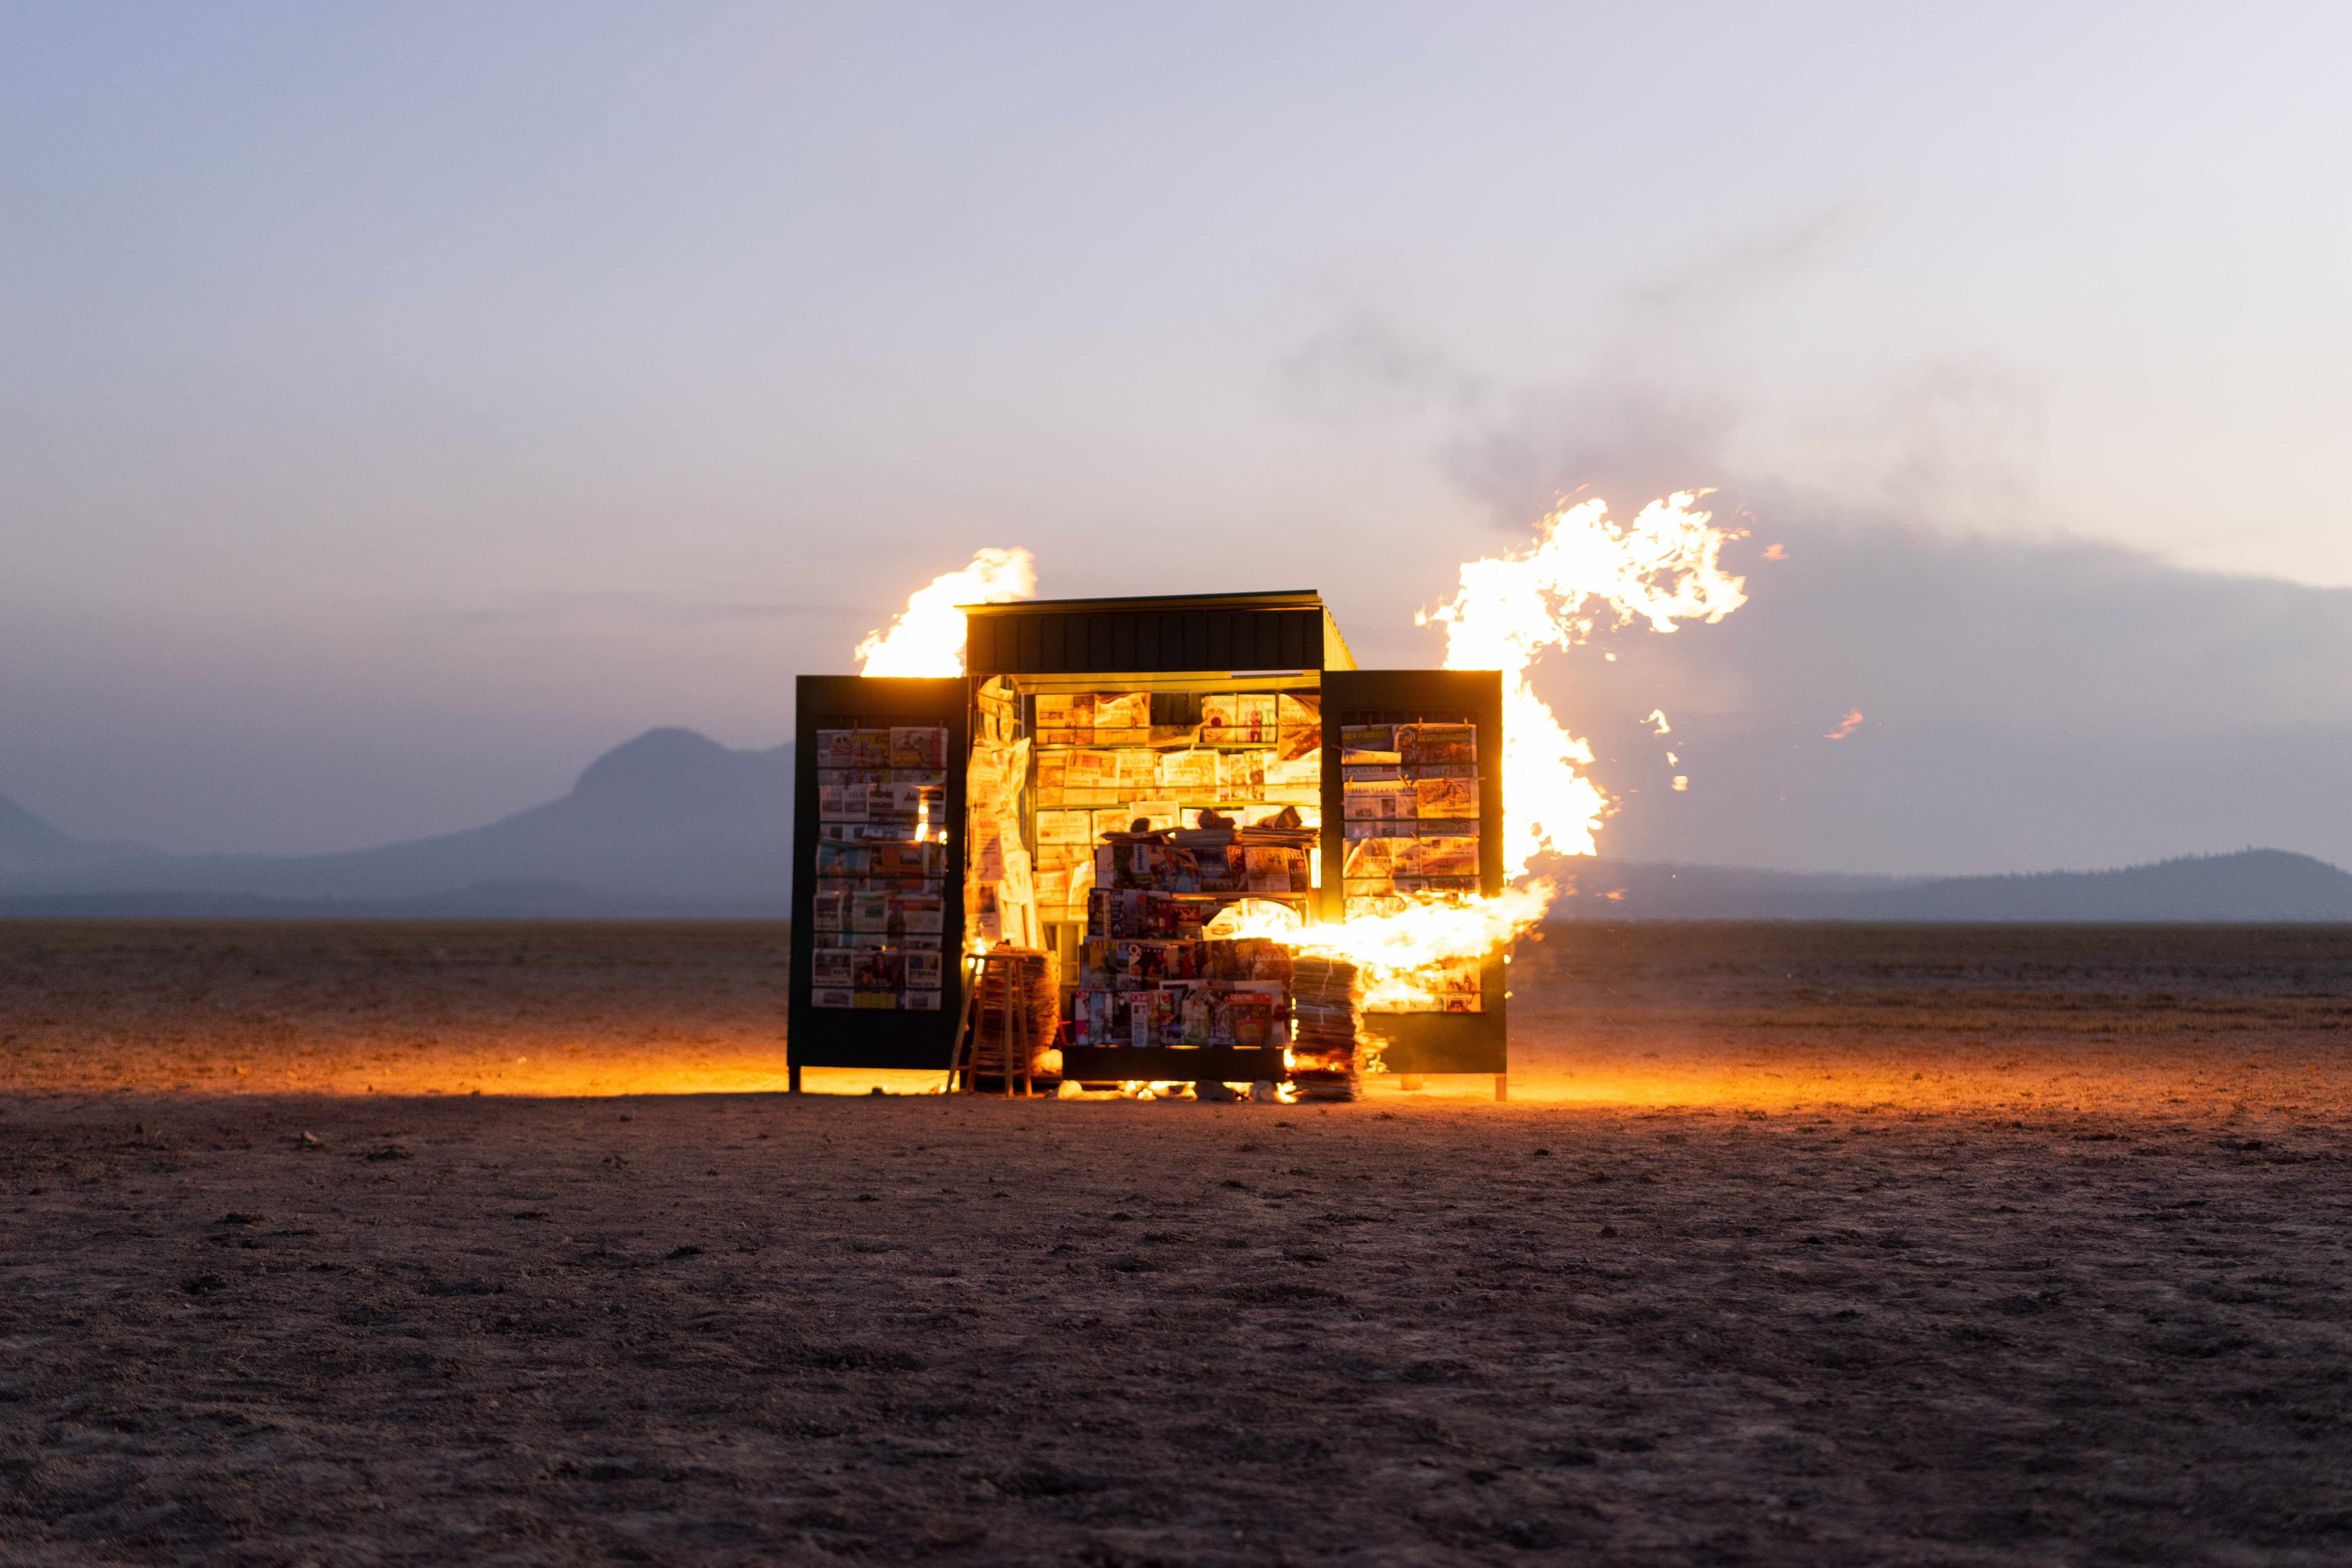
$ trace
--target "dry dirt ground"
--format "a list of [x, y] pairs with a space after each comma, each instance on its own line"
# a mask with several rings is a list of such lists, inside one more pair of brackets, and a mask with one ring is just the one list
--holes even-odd
[[0, 1561], [38, 1563], [656, 1562], [2341, 1563], [2352, 1561], [2351, 930], [2117, 931], [1661, 926], [1560, 929], [1515, 965], [1513, 1102], [1458, 1082], [1332, 1109], [775, 1095], [782, 943], [772, 926], [0, 926]]

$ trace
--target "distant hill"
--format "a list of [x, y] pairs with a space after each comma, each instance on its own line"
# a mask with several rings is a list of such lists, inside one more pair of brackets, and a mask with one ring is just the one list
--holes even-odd
[[[596, 759], [564, 797], [470, 831], [347, 853], [290, 857], [165, 855], [142, 846], [75, 840], [0, 796], [0, 917], [425, 917], [782, 916], [789, 913], [793, 748], [735, 752], [686, 729], [652, 730]], [[2115, 870], [1943, 879], [1788, 872], [1736, 868], [1562, 859], [1551, 870], [1576, 889], [1554, 906], [1552, 919], [1601, 921], [1770, 919], [1895, 921], [2352, 921], [2352, 874], [2304, 855], [2252, 849]]]
[[58, 870], [155, 856], [158, 852], [149, 847], [131, 843], [80, 840], [64, 834], [6, 795], [0, 795], [0, 876]]
[[781, 914], [788, 912], [793, 778], [791, 744], [766, 751], [731, 751], [693, 731], [674, 728], [651, 731], [596, 759], [564, 797], [470, 831], [353, 852], [293, 857], [142, 855], [7, 867], [0, 875], [0, 913], [61, 913], [67, 906], [90, 913], [267, 913], [257, 899], [283, 913], [365, 913], [394, 907], [405, 913]]
[[1941, 879], [1818, 875], [1710, 867], [1563, 860], [1559, 868], [1576, 883], [1577, 892], [1555, 904], [1551, 918], [1571, 920], [1709, 919], [1781, 919], [1899, 921], [2038, 921], [2074, 922], [2352, 921], [2352, 874], [2310, 857], [2272, 849], [2252, 849], [2224, 855], [2184, 858], [2123, 869]]

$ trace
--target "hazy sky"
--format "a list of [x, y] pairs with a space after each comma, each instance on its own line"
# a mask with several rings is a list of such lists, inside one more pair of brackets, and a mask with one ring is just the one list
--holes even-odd
[[[70, 831], [194, 849], [341, 847], [470, 825], [556, 794], [604, 747], [663, 722], [749, 747], [784, 739], [793, 673], [849, 668], [848, 648], [915, 586], [985, 544], [1030, 546], [1047, 595], [1319, 586], [1367, 663], [1432, 664], [1439, 644], [1411, 624], [1465, 559], [1508, 546], [1559, 491], [1590, 484], [1628, 515], [1658, 489], [1715, 484], [1754, 530], [1750, 608], [1622, 668], [1561, 662], [1546, 678], [1573, 723], [1613, 722], [1637, 668], [1691, 713], [1694, 789], [1664, 816], [1630, 795], [1617, 847], [1768, 864], [1917, 870], [2104, 863], [2311, 830], [2289, 847], [2352, 859], [2352, 834], [2294, 792], [2341, 795], [2352, 713], [2337, 657], [2352, 575], [2352, 207], [2346, 6], [603, 6], [12, 5], [0, 28], [0, 788]], [[1885, 776], [1772, 773], [1856, 701]], [[2221, 730], [2248, 774], [2161, 782], [2126, 755], [2211, 753]], [[2031, 793], [1996, 814], [1958, 756]], [[2242, 629], [2220, 666], [2183, 655], [2216, 622]], [[2242, 702], [2171, 703], [2184, 669]], [[1631, 791], [1658, 764], [1630, 749], [1607, 784]]]

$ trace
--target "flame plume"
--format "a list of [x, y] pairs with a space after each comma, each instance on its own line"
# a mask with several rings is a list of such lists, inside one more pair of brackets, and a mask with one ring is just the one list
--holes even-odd
[[960, 604], [1004, 602], [1034, 596], [1036, 583], [1033, 556], [1027, 549], [980, 549], [967, 567], [940, 576], [909, 596], [907, 607], [887, 630], [872, 632], [853, 652], [862, 662], [860, 675], [876, 677], [936, 677], [963, 674], [965, 619], [955, 608]]
[[[1590, 856], [1611, 800], [1583, 771], [1594, 761], [1590, 744], [1568, 731], [1531, 686], [1530, 670], [1545, 649], [1575, 647], [1599, 631], [1645, 621], [1651, 629], [1670, 634], [1685, 620], [1718, 621], [1746, 602], [1744, 579], [1721, 569], [1720, 548], [1732, 537], [1692, 505], [1707, 491], [1696, 489], [1649, 503], [1629, 525], [1612, 522], [1601, 500], [1563, 508], [1538, 521], [1532, 549], [1463, 564], [1455, 597], [1416, 620], [1446, 627], [1448, 669], [1500, 669], [1504, 678], [1503, 820], [1500, 824], [1507, 889], [1496, 896], [1428, 895], [1399, 912], [1305, 926], [1287, 907], [1253, 900], [1220, 918], [1226, 935], [1273, 937], [1298, 950], [1352, 960], [1365, 974], [1367, 1008], [1377, 1011], [1428, 995], [1431, 965], [1482, 958], [1537, 924], [1559, 891], [1552, 881], [1529, 875], [1542, 852]], [[1029, 598], [1035, 591], [1034, 560], [1026, 549], [980, 549], [969, 565], [916, 592], [888, 631], [870, 634], [855, 650], [866, 676], [950, 676], [963, 673], [964, 621], [956, 605]], [[1660, 737], [1672, 732], [1662, 711], [1647, 719]]]
[[1569, 647], [1586, 641], [1596, 629], [1621, 627], [1643, 618], [1654, 632], [1672, 633], [1682, 619], [1717, 622], [1745, 602], [1744, 579], [1723, 572], [1718, 552], [1730, 535], [1711, 526], [1710, 513], [1690, 510], [1704, 491], [1684, 491], [1647, 505], [1630, 526], [1610, 522], [1605, 502], [1594, 500], [1555, 512], [1538, 522], [1536, 546], [1525, 554], [1475, 561], [1461, 567], [1459, 595], [1429, 616], [1447, 627], [1447, 669], [1500, 669], [1505, 676], [1504, 836], [1506, 878], [1519, 882], [1539, 852], [1590, 855], [1609, 799], [1582, 771], [1594, 760], [1589, 744], [1567, 731], [1530, 685], [1529, 668], [1546, 647]]
[[[1353, 959], [1366, 974], [1366, 1006], [1374, 1011], [1426, 994], [1429, 965], [1485, 955], [1539, 921], [1559, 890], [1551, 880], [1528, 876], [1533, 859], [1544, 851], [1590, 855], [1610, 799], [1582, 771], [1594, 760], [1588, 743], [1569, 732], [1533, 689], [1528, 672], [1543, 649], [1583, 644], [1595, 632], [1645, 620], [1652, 630], [1672, 633], [1682, 620], [1718, 621], [1745, 603], [1744, 579], [1723, 572], [1718, 555], [1731, 535], [1712, 526], [1710, 513], [1691, 510], [1704, 491], [1683, 491], [1646, 506], [1630, 525], [1612, 524], [1597, 499], [1542, 518], [1531, 551], [1464, 564], [1457, 596], [1429, 616], [1447, 630], [1447, 669], [1500, 669], [1504, 674], [1503, 840], [1507, 889], [1497, 896], [1429, 895], [1403, 911], [1306, 927], [1262, 917], [1244, 934], [1273, 936], [1297, 949]], [[1663, 712], [1653, 712], [1657, 734], [1670, 732]], [[1672, 787], [1686, 790], [1687, 777], [1676, 775]]]

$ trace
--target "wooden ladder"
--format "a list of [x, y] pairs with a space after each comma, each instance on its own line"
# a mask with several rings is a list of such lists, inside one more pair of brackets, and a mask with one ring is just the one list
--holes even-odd
[[1031, 1012], [1014, 984], [1024, 977], [1024, 961], [1036, 955], [1022, 952], [967, 954], [962, 962], [966, 991], [946, 1086], [947, 1092], [977, 1093], [981, 1068], [980, 1034], [989, 1006], [984, 996], [992, 979], [997, 984], [999, 1011], [1002, 1017], [1000, 1074], [1003, 1098], [1014, 1098], [1014, 1061], [1017, 1055], [1021, 1098], [1034, 1094], [1034, 1065], [1037, 1046]]

